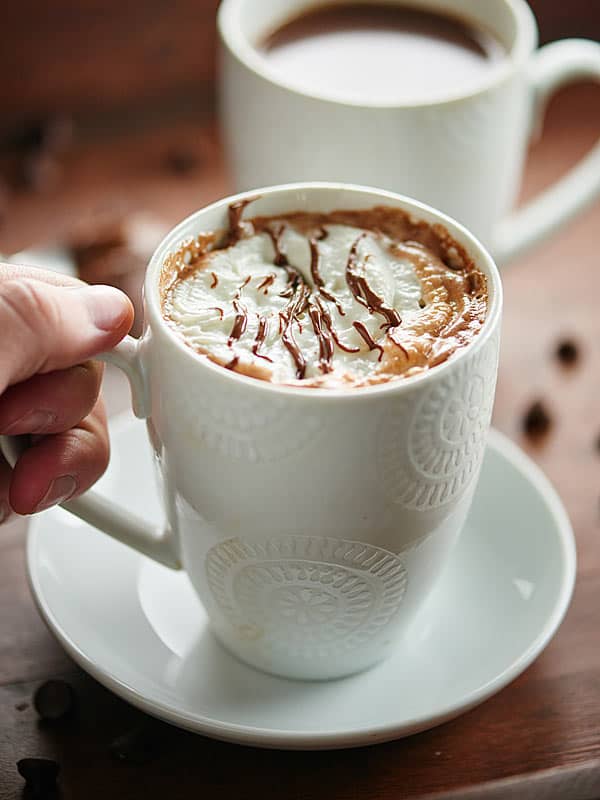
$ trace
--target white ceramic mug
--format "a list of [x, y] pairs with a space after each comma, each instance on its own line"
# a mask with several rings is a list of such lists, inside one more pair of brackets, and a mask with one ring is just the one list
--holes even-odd
[[[267, 215], [302, 210], [362, 209], [382, 204], [398, 207], [429, 223], [441, 223], [468, 251], [489, 282], [489, 310], [482, 330], [469, 346], [429, 372], [364, 389], [340, 390], [295, 388], [250, 378], [220, 367], [188, 347], [162, 319], [158, 284], [164, 259], [188, 236], [227, 227], [228, 204], [247, 195], [225, 199], [191, 215], [166, 236], [152, 257], [145, 280], [145, 331], [140, 341], [128, 337], [104, 358], [122, 368], [130, 377], [135, 413], [146, 420], [155, 456], [169, 529], [158, 532], [91, 492], [63, 506], [116, 539], [173, 568], [183, 566], [207, 610], [214, 632], [227, 648], [248, 663], [268, 671], [296, 678], [331, 678], [364, 669], [389, 655], [395, 638], [407, 626], [437, 578], [465, 520], [482, 461], [495, 391], [501, 310], [501, 284], [493, 260], [473, 236], [448, 217], [407, 198], [377, 190], [337, 184], [298, 184], [259, 190], [251, 214]], [[3, 437], [2, 449], [13, 464], [17, 456], [14, 439]]]
[[508, 57], [498, 70], [484, 77], [474, 90], [420, 103], [377, 103], [366, 99], [354, 102], [342, 101], [327, 93], [326, 80], [320, 93], [311, 93], [284, 81], [254, 47], [262, 36], [311, 4], [308, 0], [222, 0], [218, 17], [221, 45], [221, 111], [226, 150], [236, 190], [298, 180], [334, 180], [377, 186], [411, 196], [440, 209], [465, 225], [490, 248], [498, 264], [508, 261], [551, 233], [595, 199], [600, 192], [600, 144], [563, 178], [519, 211], [510, 213], [518, 193], [527, 146], [533, 131], [539, 130], [546, 101], [560, 85], [587, 77], [600, 80], [600, 44], [585, 40], [563, 40], [536, 50], [538, 36], [535, 19], [525, 0], [410, 0], [410, 5], [450, 12], [492, 31], [507, 48]]

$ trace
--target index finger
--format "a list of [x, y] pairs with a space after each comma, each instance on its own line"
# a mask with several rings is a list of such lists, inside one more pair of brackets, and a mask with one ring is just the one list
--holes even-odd
[[55, 286], [84, 285], [84, 282], [75, 277], [24, 264], [17, 264], [0, 262], [0, 282], [14, 278], [30, 278], [44, 282]]

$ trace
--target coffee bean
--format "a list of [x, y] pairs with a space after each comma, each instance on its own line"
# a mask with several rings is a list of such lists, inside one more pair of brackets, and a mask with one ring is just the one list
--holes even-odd
[[56, 761], [43, 758], [23, 758], [17, 762], [17, 769], [20, 775], [25, 779], [27, 787], [34, 796], [51, 790], [56, 788], [60, 767]]
[[50, 680], [39, 686], [34, 695], [33, 702], [35, 708], [41, 719], [51, 721], [55, 721], [63, 718], [73, 711], [75, 703], [75, 695], [71, 685], [61, 680]]
[[531, 405], [525, 414], [523, 420], [523, 430], [525, 434], [532, 438], [540, 436], [546, 433], [551, 427], [552, 423], [552, 419], [543, 402], [538, 400]]
[[15, 709], [20, 712], [21, 712], [29, 708], [29, 703], [25, 702], [22, 702], [15, 705]]
[[140, 765], [148, 763], [156, 759], [159, 754], [159, 744], [157, 731], [151, 723], [137, 726], [114, 739], [109, 748], [110, 754], [117, 760], [126, 763]]
[[169, 151], [165, 159], [165, 165], [170, 172], [179, 175], [186, 175], [196, 170], [200, 162], [199, 158], [195, 154], [188, 150], [179, 149]]
[[579, 359], [579, 349], [575, 341], [571, 339], [563, 339], [558, 344], [555, 351], [556, 358], [564, 365], [573, 365]]

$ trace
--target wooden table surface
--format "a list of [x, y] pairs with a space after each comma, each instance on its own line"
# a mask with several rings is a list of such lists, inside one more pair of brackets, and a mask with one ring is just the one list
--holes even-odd
[[[186, 798], [298, 798], [304, 800], [419, 798], [423, 800], [494, 798], [589, 800], [600, 797], [600, 491], [600, 339], [599, 306], [600, 292], [600, 204], [595, 205], [555, 238], [505, 272], [506, 304], [502, 357], [494, 424], [522, 445], [541, 466], [561, 494], [575, 528], [579, 559], [578, 579], [572, 605], [559, 632], [541, 657], [514, 683], [476, 709], [436, 729], [395, 742], [348, 752], [273, 752], [224, 744], [155, 723], [100, 686], [71, 662], [41, 622], [28, 589], [24, 561], [25, 521], [16, 521], [0, 529], [0, 800], [20, 799], [23, 784], [14, 763], [25, 756], [55, 757], [60, 763], [63, 800]], [[82, 216], [111, 208], [143, 208], [160, 214], [169, 224], [228, 188], [211, 113], [150, 124], [134, 133], [126, 130], [81, 141], [65, 162], [62, 185], [46, 194], [16, 196], [0, 234], [0, 252], [63, 238]], [[576, 87], [561, 95], [550, 109], [544, 139], [533, 148], [523, 192], [527, 197], [554, 178], [593, 142], [600, 129], [600, 97], [593, 87]], [[77, 716], [55, 726], [39, 723], [30, 702], [35, 687], [52, 676], [72, 681], [79, 699]], [[116, 762], [108, 752], [111, 740], [138, 724], [149, 724], [159, 746], [156, 759], [143, 767]], [[553, 416], [553, 428], [543, 441], [529, 444], [520, 430], [523, 411], [537, 398], [543, 399]], [[199, 156], [199, 167], [186, 176], [176, 176], [164, 168], [164, 157], [173, 147], [190, 149]], [[560, 366], [552, 354], [558, 339], [571, 335], [581, 346], [581, 361], [570, 369]], [[106, 390], [111, 410], [123, 409], [128, 397], [122, 378], [110, 372]]]

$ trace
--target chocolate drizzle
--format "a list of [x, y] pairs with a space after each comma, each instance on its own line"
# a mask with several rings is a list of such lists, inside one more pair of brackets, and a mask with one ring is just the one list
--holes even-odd
[[[285, 230], [285, 225], [281, 224], [276, 232], [270, 226], [265, 229], [271, 239], [275, 251], [274, 264], [286, 270], [289, 284], [294, 291], [299, 284], [304, 284], [304, 279], [301, 273], [295, 268], [289, 264], [287, 256], [281, 247], [281, 238]], [[279, 295], [284, 297], [289, 295], [282, 293]]]
[[267, 229], [271, 236], [275, 250], [275, 265], [284, 268], [286, 271], [289, 285], [287, 289], [279, 293], [280, 297], [289, 298], [289, 302], [283, 310], [279, 312], [279, 330], [284, 345], [290, 353], [296, 367], [296, 377], [300, 379], [304, 378], [306, 369], [306, 361], [294, 337], [292, 325], [295, 321], [298, 325], [300, 334], [304, 328], [298, 317], [306, 309], [310, 293], [310, 289], [307, 285], [301, 272], [289, 264], [286, 255], [281, 251], [280, 242], [285, 226], [281, 225], [276, 234], [271, 229]]
[[268, 334], [269, 322], [268, 318], [258, 315], [258, 329], [252, 349], [253, 354], [258, 357], [266, 360], [272, 363], [272, 359], [265, 355], [259, 353], [259, 349], [264, 342]]
[[332, 360], [334, 349], [334, 341], [330, 329], [326, 326], [321, 307], [313, 301], [309, 303], [308, 311], [319, 346], [319, 366], [323, 374], [333, 371]]
[[306, 367], [306, 361], [293, 335], [293, 323], [297, 318], [307, 307], [310, 294], [310, 288], [303, 282], [299, 287], [286, 307], [280, 314], [280, 318], [283, 322], [282, 337], [282, 341], [290, 353], [296, 367], [296, 377], [300, 379], [304, 378]]
[[233, 307], [236, 314], [233, 326], [228, 339], [228, 347], [232, 345], [234, 341], [239, 339], [246, 330], [248, 322], [248, 316], [247, 309], [240, 303], [238, 298], [234, 298], [232, 302]]
[[330, 332], [335, 343], [338, 348], [348, 353], [356, 353], [360, 352], [360, 348], [349, 347], [343, 344], [339, 338], [337, 333], [334, 328], [331, 316], [327, 308], [322, 303], [318, 297], [316, 301], [322, 314], [323, 320], [329, 331]]
[[378, 361], [381, 361], [384, 351], [382, 346], [375, 342], [365, 325], [359, 321], [353, 322], [353, 326], [361, 337], [366, 343], [368, 346], [370, 351], [377, 350], [379, 351]]
[[296, 368], [296, 379], [304, 379], [306, 368], [306, 361], [293, 335], [293, 330], [289, 324], [283, 329], [282, 339], [283, 343], [290, 353], [294, 361]]
[[228, 208], [228, 229], [225, 246], [227, 247], [234, 245], [248, 234], [250, 234], [253, 230], [251, 223], [242, 221], [243, 212], [248, 205], [258, 199], [258, 197], [253, 197], [231, 203]]
[[346, 280], [351, 291], [356, 300], [368, 309], [369, 313], [378, 313], [386, 317], [388, 329], [396, 327], [401, 324], [401, 317], [395, 308], [385, 306], [383, 299], [373, 291], [359, 268], [358, 251], [359, 242], [367, 235], [364, 231], [355, 241], [351, 247], [346, 266]]
[[325, 285], [319, 270], [319, 264], [320, 256], [317, 241], [313, 236], [309, 240], [311, 259], [310, 269], [312, 278], [316, 288], [324, 298], [335, 304], [340, 316], [346, 316], [341, 302], [325, 289]]
[[212, 280], [211, 284], [210, 285], [210, 289], [215, 289], [218, 284], [219, 280], [217, 275], [215, 272], [211, 272]]
[[268, 274], [258, 285], [256, 290], [263, 290], [264, 295], [268, 295], [268, 287], [274, 283], [276, 275], [272, 274]]
[[311, 237], [309, 241], [311, 260], [310, 266], [311, 274], [314, 283], [317, 288], [320, 289], [325, 285], [319, 270], [319, 264], [320, 256], [316, 239]]
[[281, 237], [284, 231], [285, 227], [282, 223], [276, 231], [271, 227], [266, 227], [266, 232], [270, 237], [275, 251], [274, 262], [275, 266], [284, 267], [288, 266], [288, 262], [286, 254], [281, 250]]

